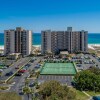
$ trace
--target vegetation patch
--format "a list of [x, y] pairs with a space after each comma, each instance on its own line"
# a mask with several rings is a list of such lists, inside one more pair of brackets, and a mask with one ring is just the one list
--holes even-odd
[[84, 90], [85, 91], [91, 91], [100, 92], [100, 69], [95, 67], [94, 67], [90, 68], [90, 69], [79, 72], [75, 75], [74, 80], [75, 83], [74, 84], [76, 88], [82, 91]]
[[68, 86], [62, 86], [59, 82], [55, 81], [50, 81], [43, 83], [40, 87], [40, 91], [39, 92], [41, 99], [42, 100], [77, 100], [77, 95], [76, 97], [77, 94], [75, 89], [67, 87]]
[[88, 91], [85, 92], [92, 96], [95, 96], [100, 95], [100, 92]]
[[5, 86], [0, 86], [0, 90], [6, 90], [10, 87]]
[[0, 92], [0, 100], [22, 100], [22, 98], [20, 96], [13, 92], [8, 92], [4, 93]]
[[90, 98], [86, 95], [81, 91], [75, 89], [76, 91], [76, 100], [88, 100]]

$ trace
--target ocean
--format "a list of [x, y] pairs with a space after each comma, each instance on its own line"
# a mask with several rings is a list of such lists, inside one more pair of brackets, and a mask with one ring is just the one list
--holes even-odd
[[[100, 44], [100, 34], [98, 33], [89, 33], [88, 36], [88, 44]], [[35, 33], [31, 36], [33, 36], [33, 40], [32, 41], [33, 45], [41, 45], [41, 34], [39, 33]], [[0, 46], [3, 46], [4, 44], [4, 34], [2, 33], [0, 33]]]

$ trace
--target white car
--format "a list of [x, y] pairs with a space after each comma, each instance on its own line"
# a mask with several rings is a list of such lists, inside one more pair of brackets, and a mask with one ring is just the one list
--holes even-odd
[[8, 67], [4, 66], [3, 69], [6, 69]]
[[0, 68], [0, 72], [3, 72], [2, 68], [1, 70]]

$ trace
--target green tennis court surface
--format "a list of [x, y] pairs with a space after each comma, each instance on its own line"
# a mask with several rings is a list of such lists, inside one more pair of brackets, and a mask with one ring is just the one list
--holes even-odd
[[47, 75], [45, 74], [49, 75], [53, 75], [51, 74], [55, 75], [57, 74], [58, 75], [62, 74], [63, 75], [72, 75], [76, 74], [76, 69], [73, 63], [45, 63], [42, 69], [41, 68], [41, 73], [39, 74], [43, 75]]

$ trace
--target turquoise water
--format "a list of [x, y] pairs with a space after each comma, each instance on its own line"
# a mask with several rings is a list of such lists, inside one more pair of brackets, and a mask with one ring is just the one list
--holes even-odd
[[[100, 44], [100, 34], [98, 33], [89, 33], [88, 36], [88, 44]], [[35, 33], [31, 36], [33, 36], [33, 40], [32, 41], [33, 45], [41, 45], [41, 34], [39, 33]], [[2, 33], [0, 33], [0, 45], [4, 45], [4, 34]]]
[[[39, 33], [35, 33], [31, 36], [33, 36], [33, 40], [32, 41], [33, 45], [41, 45], [41, 34]], [[0, 45], [4, 45], [4, 34], [2, 33], [0, 33]]]

